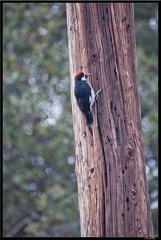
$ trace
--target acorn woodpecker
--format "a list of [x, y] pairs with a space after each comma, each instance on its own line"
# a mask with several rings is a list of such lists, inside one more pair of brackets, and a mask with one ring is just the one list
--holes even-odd
[[101, 90], [101, 89], [95, 94], [93, 89], [89, 83], [87, 83], [87, 77], [93, 75], [90, 73], [77, 72], [75, 75], [75, 85], [74, 92], [76, 99], [78, 105], [81, 111], [84, 115], [86, 120], [87, 125], [91, 131], [92, 127], [93, 121], [93, 119], [91, 111], [92, 111], [92, 106], [97, 98], [98, 98], [98, 95]]

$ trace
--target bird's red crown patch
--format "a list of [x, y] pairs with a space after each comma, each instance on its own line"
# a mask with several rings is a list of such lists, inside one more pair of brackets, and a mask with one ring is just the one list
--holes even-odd
[[79, 71], [77, 73], [76, 71], [75, 77], [76, 77], [83, 73], [84, 72]]

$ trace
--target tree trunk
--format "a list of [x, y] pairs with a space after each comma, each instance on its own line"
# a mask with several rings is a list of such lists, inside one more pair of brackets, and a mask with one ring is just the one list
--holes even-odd
[[[153, 235], [150, 205], [146, 179], [143, 149], [143, 143], [138, 93], [138, 82], [136, 68], [135, 43], [135, 35], [133, 9], [133, 3], [67, 3], [67, 17], [69, 50], [71, 81], [71, 88], [73, 119], [75, 138], [76, 165], [75, 168], [77, 178], [81, 233], [81, 237], [152, 237]], [[92, 112], [94, 120], [93, 129], [93, 136], [89, 131], [84, 118], [78, 107], [73, 93], [74, 85], [74, 73], [81, 70], [86, 73], [93, 73], [92, 77], [88, 78], [95, 91], [102, 89], [97, 101]]]

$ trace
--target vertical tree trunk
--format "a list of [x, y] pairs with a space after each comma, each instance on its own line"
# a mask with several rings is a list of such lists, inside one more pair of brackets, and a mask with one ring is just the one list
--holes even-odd
[[[143, 152], [143, 144], [138, 94], [138, 84], [136, 68], [135, 41], [133, 7], [133, 3], [67, 3], [67, 17], [69, 50], [71, 81], [71, 89], [74, 131], [75, 135], [76, 169], [80, 217], [81, 233], [81, 237], [92, 237], [96, 236], [101, 237], [140, 237], [153, 237], [150, 206], [145, 171], [145, 166]], [[76, 103], [73, 92], [74, 86], [74, 72], [81, 70], [87, 73], [92, 71], [93, 75], [89, 80], [95, 91], [101, 88], [102, 90], [93, 110], [94, 123], [92, 136], [88, 129], [84, 119]]]

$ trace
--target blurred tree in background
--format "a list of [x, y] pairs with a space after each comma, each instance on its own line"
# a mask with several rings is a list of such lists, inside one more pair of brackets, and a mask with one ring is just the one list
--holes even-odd
[[74, 146], [70, 94], [66, 21], [66, 13], [65, 4], [61, 3], [3, 3], [3, 10], [4, 17], [3, 21], [4, 27], [3, 33], [4, 61], [4, 125], [4, 189], [3, 207], [4, 223], [4, 236], [30, 236], [34, 237], [53, 236], [75, 236], [79, 235], [79, 217], [77, 207], [77, 199], [76, 184], [74, 172]]
[[[3, 144], [4, 161], [3, 168], [3, 235], [14, 237], [69, 237], [80, 236], [79, 227], [79, 214], [78, 210], [76, 180], [74, 170], [74, 145], [71, 106], [67, 38], [65, 3], [38, 3], [3, 3], [3, 105], [3, 133], [4, 137]], [[157, 165], [158, 137], [157, 120], [157, 82], [158, 31], [157, 18], [158, 9], [157, 3], [135, 3], [135, 17], [137, 44], [138, 72], [140, 83], [139, 91], [141, 99], [142, 121], [145, 145], [146, 167], [150, 193], [155, 233], [157, 237], [158, 225], [157, 217], [158, 211], [157, 201], [158, 197], [157, 179], [158, 175]]]
[[158, 101], [158, 38], [158, 3], [134, 3], [135, 15], [136, 39], [137, 54], [138, 68], [139, 86], [140, 102], [141, 106], [142, 126], [143, 134], [144, 138], [145, 152], [146, 170], [148, 182], [150, 197], [153, 220], [154, 230], [155, 236], [159, 235], [158, 234]]

